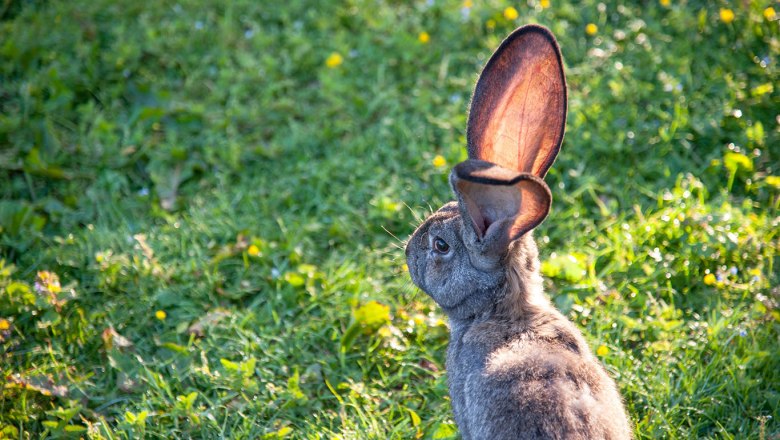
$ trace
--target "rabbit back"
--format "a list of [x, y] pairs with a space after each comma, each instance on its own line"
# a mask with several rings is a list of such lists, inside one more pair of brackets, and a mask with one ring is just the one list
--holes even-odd
[[591, 354], [579, 331], [558, 312], [552, 308], [524, 322], [507, 322], [490, 318], [461, 327], [454, 324], [447, 359], [447, 368], [454, 415], [464, 439], [631, 439], [631, 432], [617, 391], [612, 381]]

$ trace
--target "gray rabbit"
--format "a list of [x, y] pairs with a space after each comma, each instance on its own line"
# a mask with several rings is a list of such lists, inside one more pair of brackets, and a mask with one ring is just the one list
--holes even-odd
[[412, 235], [405, 250], [411, 279], [449, 315], [451, 335], [446, 364], [454, 416], [464, 439], [631, 439], [632, 431], [615, 384], [592, 354], [580, 331], [553, 307], [543, 292], [537, 248], [530, 231], [548, 216], [552, 194], [543, 179], [560, 149], [566, 120], [567, 92], [560, 51], [552, 34], [542, 26], [528, 25], [515, 30], [491, 57], [477, 82], [469, 115], [467, 133], [469, 159], [453, 167], [449, 181], [458, 201], [448, 203], [428, 218]]

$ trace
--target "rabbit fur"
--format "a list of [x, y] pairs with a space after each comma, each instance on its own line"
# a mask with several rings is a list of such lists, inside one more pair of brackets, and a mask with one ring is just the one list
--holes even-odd
[[[551, 199], [549, 189], [542, 179], [561, 145], [565, 120], [565, 83], [557, 43], [547, 29], [533, 25], [515, 30], [489, 61], [478, 82], [469, 118], [469, 159], [454, 168], [449, 181], [458, 200], [446, 204], [420, 224], [409, 240], [405, 251], [412, 281], [435, 301], [449, 317], [450, 335], [446, 366], [454, 418], [464, 439], [631, 439], [632, 432], [616, 386], [590, 350], [580, 331], [553, 306], [543, 292], [538, 251], [531, 230], [547, 216]], [[522, 129], [520, 136], [493, 136], [492, 129], [510, 126], [510, 134]], [[519, 88], [526, 94], [540, 93], [548, 98], [529, 101], [512, 90]], [[533, 114], [519, 112], [520, 122], [506, 122], [500, 118], [519, 116], [513, 109], [521, 105]], [[545, 112], [551, 113], [532, 124], [544, 133], [534, 133], [527, 120]], [[526, 60], [538, 51], [549, 51], [536, 62]], [[508, 110], [494, 110], [491, 103], [503, 104]], [[557, 137], [549, 135], [550, 126], [561, 132]], [[542, 82], [533, 82], [540, 74], [545, 78]], [[488, 139], [484, 145], [472, 139]], [[554, 84], [547, 80], [559, 74]], [[507, 68], [510, 73], [495, 71]]]

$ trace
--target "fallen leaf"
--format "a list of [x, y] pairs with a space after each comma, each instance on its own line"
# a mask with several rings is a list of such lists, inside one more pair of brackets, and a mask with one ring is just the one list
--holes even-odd
[[14, 374], [6, 377], [6, 388], [11, 388], [16, 387], [23, 389], [35, 391], [45, 396], [66, 397], [68, 393], [68, 388], [63, 385], [56, 384], [52, 377], [45, 375], [40, 375], [29, 378], [25, 378], [18, 374]]
[[426, 359], [423, 359], [418, 362], [419, 366], [424, 369], [428, 371], [435, 372], [433, 373], [439, 372], [439, 368], [431, 361]]
[[153, 249], [149, 245], [146, 239], [146, 234], [136, 234], [132, 236], [138, 244], [142, 251], [145, 257], [150, 261], [154, 261], [154, 254]]
[[110, 326], [104, 330], [101, 335], [104, 345], [107, 350], [116, 347], [122, 349], [130, 348], [134, 345], [130, 340], [122, 336], [111, 326]]

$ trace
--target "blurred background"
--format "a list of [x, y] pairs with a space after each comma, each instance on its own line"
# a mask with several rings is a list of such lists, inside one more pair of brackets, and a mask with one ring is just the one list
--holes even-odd
[[424, 216], [452, 198], [446, 179], [452, 166], [465, 158], [465, 128], [470, 94], [483, 64], [506, 35], [521, 24], [540, 23], [550, 28], [561, 45], [569, 87], [569, 117], [562, 152], [546, 179], [555, 197], [551, 215], [536, 231], [549, 296], [579, 326], [620, 387], [639, 438], [779, 438], [780, 401], [778, 211], [780, 204], [779, 5], [768, 1], [484, 1], [158, 1], [5, 1], [0, 2], [0, 438], [458, 438], [448, 401], [444, 361], [447, 339], [446, 317], [408, 280], [402, 243]]

